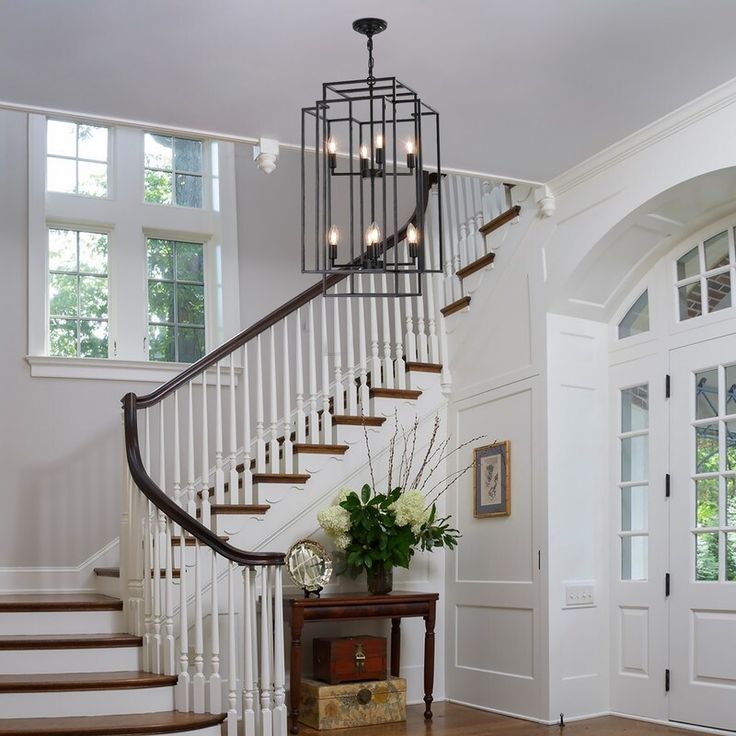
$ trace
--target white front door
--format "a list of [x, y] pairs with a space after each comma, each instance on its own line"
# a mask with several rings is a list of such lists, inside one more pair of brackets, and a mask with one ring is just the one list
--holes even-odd
[[736, 731], [736, 335], [730, 335], [671, 351], [670, 450], [671, 493], [670, 500], [670, 678], [669, 712], [670, 720]]

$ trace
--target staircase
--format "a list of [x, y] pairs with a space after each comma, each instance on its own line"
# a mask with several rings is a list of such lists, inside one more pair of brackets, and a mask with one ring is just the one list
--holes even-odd
[[[147, 395], [127, 394], [123, 400], [126, 464], [119, 567], [97, 569], [100, 590], [109, 595], [0, 597], [0, 734], [225, 733], [229, 736], [285, 736], [288, 726], [284, 648], [283, 552], [295, 539], [315, 533], [317, 509], [329, 504], [344, 485], [358, 487], [369, 478], [365, 448], [367, 437], [379, 462], [393, 435], [395, 419], [407, 428], [416, 420], [427, 436], [451, 386], [446, 325], [450, 316], [468, 310], [472, 294], [492, 268], [497, 250], [507, 241], [522, 208], [512, 202], [512, 185], [466, 177], [447, 177], [440, 196], [436, 179], [425, 175], [425, 259], [439, 265], [440, 229], [444, 237], [444, 273], [428, 277], [421, 296], [400, 298], [350, 297], [338, 276], [328, 278], [323, 287], [340, 298], [325, 299], [318, 283]], [[374, 275], [355, 277], [372, 293], [387, 289]]]

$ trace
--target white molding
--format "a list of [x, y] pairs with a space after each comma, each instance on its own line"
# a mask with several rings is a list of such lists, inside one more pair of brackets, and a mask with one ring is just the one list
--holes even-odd
[[[29, 364], [32, 377], [125, 381], [134, 381], [160, 384], [172, 379], [188, 368], [190, 364], [147, 361], [127, 361], [110, 359], [72, 358], [41, 356], [26, 356], [25, 360]], [[207, 375], [207, 385], [214, 385], [216, 381], [214, 370], [210, 369]], [[221, 385], [229, 385], [229, 371], [221, 371]], [[240, 368], [236, 368], [236, 374], [240, 375]]]
[[562, 194], [579, 186], [617, 164], [638, 154], [642, 151], [723, 109], [736, 103], [736, 77], [706, 93], [606, 148], [554, 178], [548, 183], [551, 190], [558, 197]]

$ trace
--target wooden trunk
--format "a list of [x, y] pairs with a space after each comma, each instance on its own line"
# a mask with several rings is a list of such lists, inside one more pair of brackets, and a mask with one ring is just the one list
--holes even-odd
[[382, 637], [361, 636], [360, 637], [324, 638], [313, 639], [314, 678], [334, 685], [339, 683], [372, 680], [387, 680], [387, 654], [386, 639]]
[[406, 720], [406, 680], [402, 678], [390, 678], [382, 681], [360, 682], [336, 685], [329, 685], [313, 680], [303, 679], [301, 685], [299, 722], [318, 730], [326, 730], [380, 724]]

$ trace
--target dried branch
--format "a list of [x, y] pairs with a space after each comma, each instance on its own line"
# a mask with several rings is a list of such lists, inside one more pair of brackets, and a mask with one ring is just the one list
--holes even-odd
[[[451, 451], [441, 456], [426, 479], [421, 489], [419, 490], [423, 490], [434, 472], [442, 463], [445, 460], [465, 447], [485, 437], [487, 435], [479, 435], [459, 445]], [[433, 488], [443, 482], [441, 481], [433, 487]]]
[[436, 438], [440, 424], [440, 420], [439, 416], [435, 416], [433, 431], [423, 459], [420, 468], [411, 485], [412, 488], [416, 488], [420, 481], [426, 466]]
[[393, 466], [395, 450], [395, 446], [398, 434], [398, 412], [395, 408], [394, 417], [394, 426], [395, 424], [394, 432], [389, 447], [388, 474], [388, 491], [390, 494], [393, 470]]
[[418, 431], [419, 419], [415, 416], [414, 422], [410, 433], [410, 437], [412, 441], [412, 445], [405, 471], [405, 475], [401, 477], [401, 486], [406, 489], [408, 488], [408, 484], [411, 468], [413, 465], [416, 442]]
[[[436, 503], [439, 498], [447, 491], [449, 487], [459, 480], [466, 472], [475, 466], [475, 459], [470, 464], [461, 470], [452, 474], [445, 479], [447, 482], [443, 489], [436, 495], [428, 505], [427, 508], [431, 508], [432, 505]], [[443, 482], [441, 481], [434, 486], [432, 490], [438, 486]]]
[[372, 457], [369, 440], [368, 438], [367, 427], [365, 420], [365, 415], [361, 406], [361, 411], [362, 423], [367, 451], [368, 461], [371, 479], [372, 489], [375, 493], [376, 487], [372, 459]]

